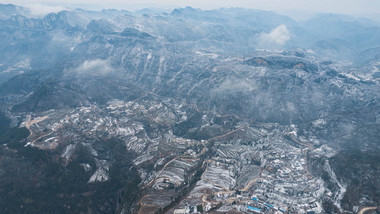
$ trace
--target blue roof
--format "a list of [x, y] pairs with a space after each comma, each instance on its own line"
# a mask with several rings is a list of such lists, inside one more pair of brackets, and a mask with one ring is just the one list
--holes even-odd
[[263, 204], [272, 208], [275, 207], [273, 205], [266, 203]]
[[255, 197], [253, 197], [252, 200], [257, 201], [259, 200]]
[[252, 210], [256, 212], [261, 212], [261, 210], [257, 208], [249, 206], [248, 205], [248, 209]]

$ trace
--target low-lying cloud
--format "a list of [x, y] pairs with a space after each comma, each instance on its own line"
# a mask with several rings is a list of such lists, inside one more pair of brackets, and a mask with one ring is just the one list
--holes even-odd
[[81, 65], [69, 71], [71, 73], [72, 73], [80, 75], [96, 75], [94, 76], [101, 75], [105, 75], [113, 71], [112, 67], [111, 66], [107, 60], [97, 59], [93, 60], [88, 60], [84, 61]]
[[255, 84], [252, 82], [247, 82], [249, 81], [242, 79], [228, 78], [222, 82], [219, 86], [211, 90], [211, 94], [223, 94], [241, 92], [248, 92], [252, 91], [256, 89], [256, 84]]
[[281, 46], [285, 45], [288, 40], [290, 40], [290, 36], [291, 36], [289, 31], [285, 25], [279, 25], [279, 26], [272, 30], [271, 32], [267, 33], [261, 33], [259, 37], [260, 44], [264, 46]]
[[57, 6], [52, 6], [40, 4], [29, 4], [24, 6], [28, 9], [31, 16], [40, 17], [42, 17], [50, 13], [57, 13], [64, 10], [68, 10], [68, 9], [63, 7]]

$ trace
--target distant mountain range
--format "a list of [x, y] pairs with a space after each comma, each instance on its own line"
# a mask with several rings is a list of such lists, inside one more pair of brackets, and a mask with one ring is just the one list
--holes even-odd
[[[62, 11], [41, 17], [33, 16], [28, 8], [12, 5], [0, 5], [0, 213], [42, 213], [47, 210], [65, 213], [162, 213], [185, 207], [212, 212], [245, 212], [254, 194], [263, 200], [288, 208], [289, 212], [345, 213], [355, 212], [364, 207], [378, 206], [380, 202], [380, 174], [378, 158], [380, 153], [380, 23], [369, 19], [333, 14], [319, 14], [306, 21], [298, 22], [289, 17], [272, 12], [237, 8], [226, 8], [215, 10], [202, 10], [189, 7], [175, 9], [169, 13], [158, 10], [145, 9], [134, 12], [119, 10], [88, 11], [80, 9]], [[256, 206], [269, 207], [263, 203]]]

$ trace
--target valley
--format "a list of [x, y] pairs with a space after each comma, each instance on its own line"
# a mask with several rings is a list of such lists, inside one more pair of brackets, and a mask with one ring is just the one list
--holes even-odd
[[[379, 63], [380, 25], [374, 21], [334, 14], [319, 14], [302, 23], [274, 12], [239, 8], [204, 10], [189, 7], [174, 9], [170, 13], [148, 9], [138, 12], [119, 10], [90, 11], [81, 9], [65, 10], [35, 18], [25, 7], [0, 4], [0, 212], [5, 213], [85, 213], [267, 213], [375, 213], [380, 202], [380, 141], [380, 94]], [[284, 41], [273, 38], [277, 32]]]

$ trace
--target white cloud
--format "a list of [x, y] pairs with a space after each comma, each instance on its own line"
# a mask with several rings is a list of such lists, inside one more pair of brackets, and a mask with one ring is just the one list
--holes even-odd
[[71, 73], [75, 73], [81, 75], [104, 75], [109, 73], [113, 71], [113, 70], [108, 61], [106, 60], [98, 59], [94, 59], [96, 60], [87, 60], [83, 62], [84, 63], [79, 66], [69, 71]]
[[229, 93], [244, 92], [253, 91], [257, 89], [257, 88], [256, 84], [252, 81], [249, 81], [242, 79], [227, 78], [217, 87], [213, 89], [212, 89], [211, 93], [214, 94], [225, 94], [226, 92]]
[[26, 4], [28, 5], [24, 5], [29, 11], [31, 16], [42, 17], [50, 13], [57, 13], [64, 10], [68, 10], [68, 9], [63, 7], [57, 6], [52, 6], [41, 4]]
[[281, 46], [285, 45], [288, 40], [290, 40], [290, 37], [291, 35], [289, 31], [285, 25], [280, 25], [274, 29], [269, 33], [261, 33], [259, 37], [259, 41], [261, 45], [266, 46]]

